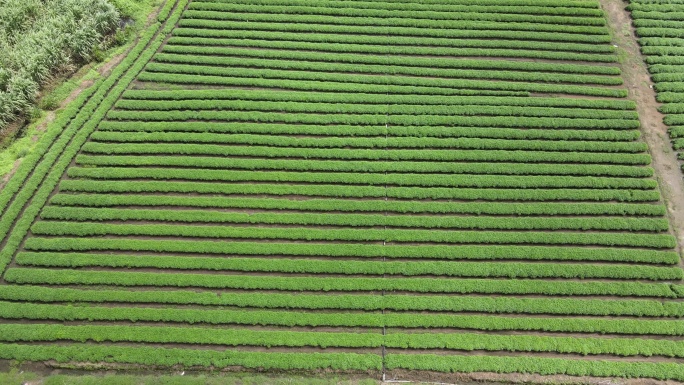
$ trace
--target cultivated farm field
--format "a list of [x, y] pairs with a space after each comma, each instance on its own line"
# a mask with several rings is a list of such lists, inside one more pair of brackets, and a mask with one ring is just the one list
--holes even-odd
[[423, 372], [485, 372], [684, 380], [684, 288], [678, 251], [645, 141], [641, 140], [639, 116], [623, 82], [617, 51], [598, 0], [169, 0], [154, 24], [110, 75], [82, 93], [48, 132], [0, 194], [0, 267], [0, 358], [65, 365], [132, 365], [213, 369], [348, 371], [412, 378]]

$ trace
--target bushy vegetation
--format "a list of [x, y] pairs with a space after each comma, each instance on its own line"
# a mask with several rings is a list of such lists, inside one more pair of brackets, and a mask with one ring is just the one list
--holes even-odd
[[58, 71], [62, 71], [75, 65], [91, 59], [103, 37], [113, 31], [119, 24], [119, 15], [115, 7], [105, 0], [3, 0], [0, 4], [0, 129], [16, 118], [17, 114], [26, 113], [31, 107], [42, 84]]

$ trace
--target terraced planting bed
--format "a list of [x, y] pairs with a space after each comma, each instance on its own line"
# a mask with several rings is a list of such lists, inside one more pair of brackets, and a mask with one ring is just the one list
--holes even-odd
[[308, 0], [179, 0], [166, 5], [155, 24], [111, 75], [84, 93], [32, 153], [1, 194], [0, 358], [34, 361], [221, 369], [360, 371], [392, 378], [423, 371], [522, 373], [684, 380], [684, 308], [679, 257], [633, 102], [628, 99], [604, 14], [596, 0], [405, 0], [385, 1]]

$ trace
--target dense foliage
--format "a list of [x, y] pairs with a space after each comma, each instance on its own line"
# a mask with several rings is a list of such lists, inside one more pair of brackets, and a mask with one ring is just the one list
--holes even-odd
[[16, 115], [27, 110], [36, 97], [41, 85], [57, 72], [91, 59], [94, 49], [101, 41], [104, 35], [108, 34], [119, 25], [119, 13], [107, 0], [1, 0], [0, 5], [0, 128], [15, 119]]

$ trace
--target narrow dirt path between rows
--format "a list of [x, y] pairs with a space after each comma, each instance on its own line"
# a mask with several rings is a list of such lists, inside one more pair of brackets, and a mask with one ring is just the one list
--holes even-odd
[[641, 52], [629, 12], [625, 8], [627, 3], [621, 0], [600, 0], [601, 6], [606, 13], [609, 26], [613, 34], [613, 41], [618, 47], [623, 77], [625, 84], [629, 91], [629, 99], [636, 102], [641, 125], [642, 138], [648, 144], [656, 179], [658, 180], [663, 199], [667, 208], [673, 234], [678, 240], [678, 252], [684, 242], [684, 181], [677, 155], [672, 148], [666, 126], [663, 122], [663, 115], [658, 111], [659, 103], [655, 100], [656, 93]]

